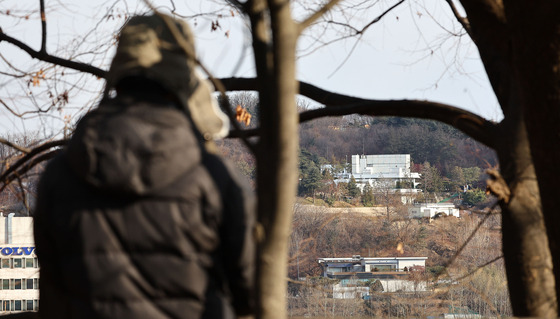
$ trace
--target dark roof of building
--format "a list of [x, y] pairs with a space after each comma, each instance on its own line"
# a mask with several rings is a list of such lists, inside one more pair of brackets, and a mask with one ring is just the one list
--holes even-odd
[[353, 267], [353, 263], [327, 263], [327, 267]]

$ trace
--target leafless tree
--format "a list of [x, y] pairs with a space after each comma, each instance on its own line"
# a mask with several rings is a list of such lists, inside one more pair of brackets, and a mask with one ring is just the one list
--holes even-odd
[[[259, 316], [266, 318], [285, 317], [286, 311], [284, 300], [288, 242], [297, 178], [298, 123], [326, 116], [338, 116], [349, 114], [406, 116], [438, 120], [456, 127], [480, 142], [496, 150], [500, 163], [500, 172], [490, 171], [489, 190], [497, 196], [502, 209], [504, 254], [514, 316], [557, 317], [557, 296], [560, 291], [560, 217], [556, 212], [559, 198], [556, 183], [560, 176], [560, 150], [549, 145], [560, 145], [558, 130], [560, 97], [560, 59], [557, 51], [560, 46], [560, 3], [545, 1], [476, 0], [446, 1], [457, 22], [462, 26], [461, 32], [472, 39], [477, 48], [504, 115], [501, 123], [494, 123], [474, 114], [449, 105], [429, 101], [364, 99], [325, 91], [310, 84], [297, 82], [295, 76], [296, 44], [303, 31], [310, 26], [323, 21], [352, 32], [343, 38], [360, 37], [404, 1], [395, 1], [381, 9], [363, 25], [352, 28], [352, 15], [346, 15], [347, 20], [330, 22], [328, 14], [341, 1], [333, 0], [309, 8], [310, 12], [293, 18], [292, 2], [281, 0], [230, 0], [234, 11], [243, 13], [250, 25], [256, 74], [254, 79], [221, 79], [227, 90], [255, 90], [259, 92], [260, 106], [260, 128], [251, 131], [235, 132], [232, 136], [259, 135], [259, 140], [253, 146], [257, 161], [257, 185], [260, 227], [257, 233], [260, 244], [259, 273]], [[40, 62], [25, 70], [2, 58], [10, 70], [2, 73], [13, 79], [22, 79], [21, 93], [1, 100], [2, 107], [21, 118], [29, 114], [13, 107], [20, 98], [27, 97], [35, 115], [67, 109], [74, 89], [89, 89], [85, 83], [90, 84], [105, 76], [104, 65], [98, 58], [110, 51], [112, 42], [99, 41], [85, 34], [75, 39], [74, 49], [66, 52], [51, 51], [47, 44], [48, 16], [53, 12], [40, 0], [38, 8], [28, 15], [19, 10], [2, 10], [1, 15], [16, 15], [18, 20], [34, 19], [41, 24], [40, 49], [35, 49], [10, 35], [10, 28], [2, 26], [0, 41], [11, 45]], [[31, 167], [50, 157], [63, 142], [55, 141], [37, 147], [26, 154], [0, 177], [4, 184], [14, 181]], [[323, 104], [323, 108], [297, 113], [296, 97], [298, 93]], [[48, 98], [39, 102], [33, 85], [48, 79], [60, 84], [40, 88]], [[103, 19], [125, 19], [128, 11], [120, 15], [110, 4], [102, 12]], [[462, 16], [457, 7], [460, 2], [467, 16]], [[65, 9], [63, 5], [57, 4], [52, 9]], [[65, 80], [67, 75], [73, 73], [71, 80]], [[76, 86], [76, 79], [85, 81]]]

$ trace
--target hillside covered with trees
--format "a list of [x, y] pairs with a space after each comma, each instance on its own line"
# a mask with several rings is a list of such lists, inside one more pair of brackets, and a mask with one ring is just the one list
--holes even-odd
[[[363, 193], [351, 183], [334, 185], [333, 174], [344, 170], [351, 171], [351, 155], [360, 154], [410, 154], [412, 161], [412, 171], [420, 173], [422, 177], [422, 188], [426, 197], [430, 192], [439, 195], [440, 199], [454, 193], [464, 191], [467, 184], [470, 191], [463, 196], [467, 204], [475, 204], [486, 199], [484, 193], [486, 176], [484, 170], [497, 167], [497, 159], [493, 150], [477, 142], [451, 126], [436, 121], [390, 117], [375, 117], [352, 115], [336, 118], [324, 118], [302, 124], [300, 128], [300, 143], [298, 195], [304, 197], [313, 197], [318, 194], [331, 206], [337, 200], [354, 198], [353, 204], [372, 206], [381, 202], [373, 195], [377, 190], [366, 187]], [[221, 142], [220, 146], [223, 154], [232, 160], [240, 170], [253, 184], [256, 175], [254, 158], [239, 140], [229, 139]], [[251, 114], [250, 129], [258, 126], [259, 116], [257, 109], [258, 104], [253, 95], [247, 94], [235, 94], [230, 96], [230, 105], [240, 105]], [[324, 164], [331, 164], [335, 172], [328, 172], [321, 169]]]
[[416, 164], [422, 164], [427, 162], [436, 167], [443, 176], [449, 175], [454, 167], [471, 167], [490, 168], [496, 166], [497, 162], [495, 154], [491, 149], [475, 141], [451, 126], [436, 121], [388, 117], [372, 117], [353, 115], [339, 118], [324, 118], [302, 124], [300, 130], [300, 146], [302, 150], [316, 155], [333, 164], [342, 163], [350, 159], [350, 155], [361, 154], [411, 154], [412, 161]]
[[[451, 126], [437, 121], [395, 117], [375, 117], [355, 115], [340, 117], [327, 117], [300, 124], [300, 169], [308, 165], [310, 160], [316, 165], [328, 164], [339, 165], [350, 164], [350, 155], [363, 154], [410, 154], [413, 164], [413, 171], [420, 172], [426, 163], [435, 168], [442, 177], [452, 177], [455, 167], [467, 168], [478, 167], [481, 171], [497, 167], [497, 158], [493, 150], [469, 137]], [[221, 142], [222, 153], [233, 161], [250, 180], [255, 178], [255, 162], [250, 153], [238, 139], [229, 139]], [[243, 93], [230, 95], [230, 105], [241, 105], [252, 115], [249, 128], [257, 128], [259, 123], [258, 102], [252, 94]], [[300, 111], [305, 111], [306, 107], [300, 106]]]

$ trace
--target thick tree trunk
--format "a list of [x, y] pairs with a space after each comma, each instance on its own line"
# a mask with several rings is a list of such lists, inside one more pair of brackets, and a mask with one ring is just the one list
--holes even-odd
[[[511, 299], [515, 316], [557, 317], [556, 299], [558, 284], [554, 284], [555, 278], [560, 278], [558, 274], [560, 254], [553, 250], [552, 255], [547, 242], [554, 248], [556, 240], [550, 230], [551, 225], [560, 225], [547, 216], [553, 211], [545, 205], [551, 184], [543, 183], [539, 171], [542, 154], [535, 153], [534, 148], [543, 150], [542, 145], [546, 139], [542, 134], [537, 142], [532, 136], [535, 128], [532, 121], [534, 109], [529, 111], [525, 92], [542, 92], [534, 88], [542, 85], [538, 78], [527, 79], [527, 75], [519, 77], [519, 67], [526, 64], [528, 73], [535, 72], [534, 65], [519, 60], [517, 51], [532, 52], [535, 48], [528, 39], [516, 40], [516, 32], [531, 38], [540, 38], [536, 28], [549, 24], [549, 15], [557, 15], [558, 10], [552, 8], [549, 1], [463, 0], [461, 2], [468, 14], [470, 33], [478, 48], [489, 78], [504, 113], [505, 120], [500, 124], [500, 135], [496, 144], [505, 188], [511, 193], [500, 202], [503, 212], [503, 247]], [[544, 67], [550, 67], [551, 59], [543, 60], [544, 57], [533, 56]], [[534, 6], [548, 9], [547, 15], [533, 14]], [[517, 20], [527, 19], [527, 25], [521, 25]], [[552, 270], [551, 260], [554, 261], [556, 277]], [[538, 44], [546, 46], [546, 41]], [[556, 16], [550, 21], [559, 20]], [[559, 6], [556, 1], [553, 6]]]
[[557, 297], [560, 293], [560, 215], [558, 211], [560, 195], [558, 184], [560, 177], [560, 17], [560, 1], [505, 1], [507, 14], [512, 26], [511, 44], [513, 55], [512, 59], [515, 66], [514, 78], [520, 88], [520, 102], [523, 108], [537, 177], [540, 190], [544, 217], [553, 259]]
[[528, 139], [521, 114], [506, 119], [501, 124], [501, 128], [508, 134], [502, 134], [500, 146], [498, 152], [503, 180], [498, 177], [489, 183], [489, 187], [499, 196], [502, 214], [503, 251], [507, 274], [511, 303], [515, 316], [552, 318], [557, 317], [557, 310], [554, 277], [552, 270], [552, 260], [548, 246], [548, 240], [544, 224], [540, 201], [539, 191], [529, 149]]
[[[262, 128], [257, 153], [257, 170], [259, 223], [262, 227], [259, 237], [258, 286], [259, 296], [258, 317], [265, 318], [286, 318], [286, 304], [288, 243], [291, 227], [294, 201], [296, 193], [298, 170], [297, 164], [299, 143], [298, 132], [299, 120], [296, 105], [297, 83], [295, 79], [295, 48], [297, 37], [296, 26], [291, 17], [289, 2], [283, 1], [269, 1], [270, 20], [272, 31], [271, 38], [264, 32], [259, 34], [254, 43], [257, 71], [260, 82], [260, 116]], [[264, 1], [254, 1], [255, 6], [252, 17], [253, 28], [261, 28], [266, 22], [263, 12]]]

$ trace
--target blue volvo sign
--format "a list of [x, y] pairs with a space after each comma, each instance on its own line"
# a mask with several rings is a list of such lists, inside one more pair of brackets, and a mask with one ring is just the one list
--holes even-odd
[[5, 248], [0, 247], [0, 251], [1, 255], [6, 256], [23, 256], [21, 255], [27, 256], [31, 255], [34, 251], [36, 247], [3, 247]]

